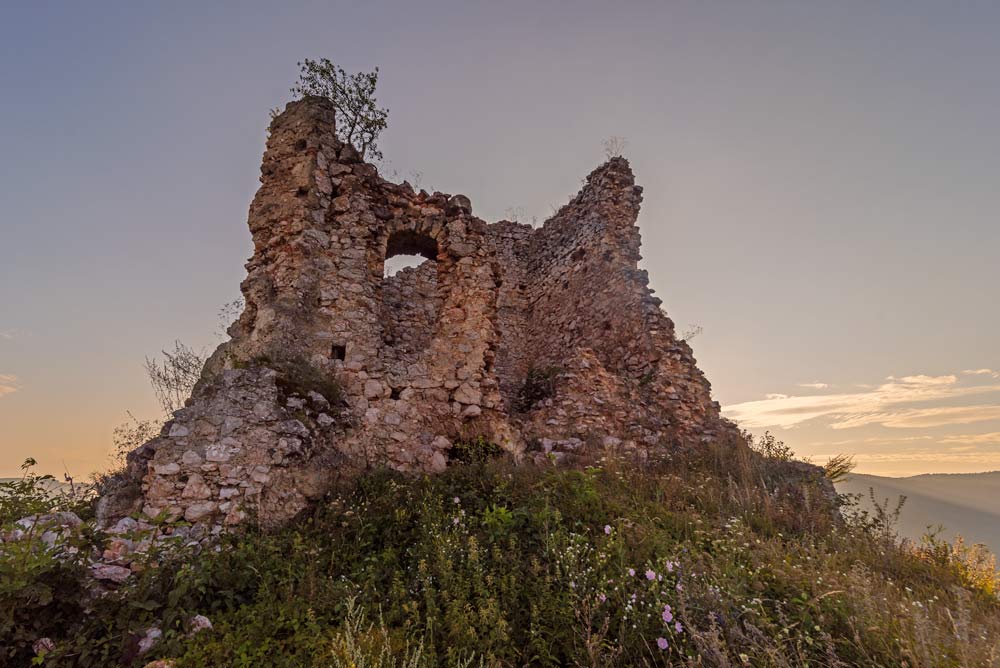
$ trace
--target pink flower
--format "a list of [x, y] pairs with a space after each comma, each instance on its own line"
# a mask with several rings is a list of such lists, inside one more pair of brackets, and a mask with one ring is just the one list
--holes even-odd
[[669, 605], [666, 605], [662, 613], [662, 618], [665, 624], [669, 624], [673, 620], [673, 616], [672, 611]]
[[656, 643], [659, 649], [664, 651], [668, 649], [669, 645], [667, 640], [662, 637], [656, 639]]
[[656, 573], [652, 570], [651, 569], [646, 571], [645, 575], [646, 579], [651, 581], [655, 579], [656, 577]]
[[666, 568], [668, 572], [673, 572], [674, 565], [673, 562], [667, 561], [666, 564]]
[[683, 628], [682, 624], [678, 621], [676, 621], [674, 627], [676, 632], [678, 633], [682, 633], [684, 629]]
[[637, 574], [636, 573], [635, 569], [631, 568], [629, 568], [628, 571], [628, 575], [632, 577], [633, 577]]
[[456, 496], [453, 500], [454, 504], [460, 504], [460, 498]]
[[683, 591], [683, 587], [681, 583], [677, 583], [676, 588], [676, 589], [678, 592]]
[[604, 528], [604, 533], [609, 536], [612, 532], [612, 527], [609, 525], [605, 525]]
[[602, 603], [606, 601], [606, 596], [603, 592], [598, 594], [598, 600]]

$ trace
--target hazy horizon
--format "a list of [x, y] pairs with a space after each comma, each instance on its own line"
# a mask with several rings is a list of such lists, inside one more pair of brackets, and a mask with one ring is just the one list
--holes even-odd
[[842, 451], [856, 455], [859, 473], [894, 475], [1000, 470], [1000, 223], [1000, 120], [1000, 5], [967, 2], [958, 7], [919, 2], [722, 5], [643, 3], [425, 3], [417, 13], [408, 3], [220, 3], [212, 6], [31, 4], [4, 7], [0, 19], [0, 316], [0, 476], [16, 476], [24, 457], [35, 456], [42, 471], [80, 477], [106, 466], [114, 425], [160, 413], [143, 373], [143, 359], [180, 340], [205, 351], [215, 347], [219, 308], [236, 298], [251, 247], [245, 214], [255, 190], [270, 108], [286, 104], [302, 57], [329, 57], [352, 71], [381, 67], [379, 99], [390, 111], [383, 172], [472, 199], [473, 212], [490, 223], [517, 212], [523, 221], [547, 219], [603, 158], [602, 140], [621, 135], [644, 196], [640, 224], [645, 270], [679, 332], [698, 324], [704, 331], [690, 342], [726, 414], [757, 434], [769, 429], [798, 453], [818, 461]]

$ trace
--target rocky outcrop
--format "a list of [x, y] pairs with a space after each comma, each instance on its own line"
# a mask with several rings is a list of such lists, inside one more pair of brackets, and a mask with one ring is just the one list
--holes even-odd
[[[387, 466], [404, 471], [438, 471], [447, 466], [454, 442], [482, 437], [519, 456], [576, 453], [597, 447], [633, 451], [687, 448], [734, 432], [710, 397], [709, 385], [648, 287], [647, 272], [638, 269], [641, 237], [635, 224], [642, 196], [626, 160], [615, 157], [592, 172], [578, 195], [538, 229], [505, 220], [491, 225], [475, 217], [468, 197], [415, 191], [407, 183], [389, 183], [335, 135], [333, 107], [321, 98], [294, 101], [273, 121], [261, 172], [261, 185], [248, 214], [255, 249], [242, 288], [247, 308], [229, 332], [232, 338], [213, 354], [187, 406], [176, 413], [161, 435], [130, 458], [131, 477], [118, 497], [103, 501], [105, 522], [131, 508], [218, 529], [253, 515], [268, 523], [281, 522], [324, 493], [337, 478], [367, 466]], [[401, 254], [423, 255], [429, 262], [384, 278], [385, 259]]]

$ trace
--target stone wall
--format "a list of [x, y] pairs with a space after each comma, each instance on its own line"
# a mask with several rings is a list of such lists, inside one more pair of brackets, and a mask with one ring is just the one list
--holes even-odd
[[[490, 225], [474, 216], [468, 197], [420, 191], [386, 181], [335, 135], [333, 108], [323, 99], [294, 101], [273, 121], [261, 171], [261, 185], [248, 213], [254, 248], [242, 287], [247, 306], [225, 342], [211, 357], [187, 406], [176, 413], [162, 435], [130, 456], [131, 487], [102, 503], [106, 520], [134, 511], [178, 517], [215, 529], [253, 514], [270, 524], [291, 517], [341, 477], [368, 466], [389, 466], [404, 471], [442, 471], [455, 441], [483, 436], [520, 457], [561, 457], [599, 447], [645, 452], [652, 448], [685, 448], [735, 431], [723, 420], [687, 344], [680, 342], [640, 269], [640, 235], [635, 223], [642, 198], [626, 160], [616, 157], [593, 171], [578, 195], [538, 229], [504, 220]], [[384, 260], [398, 254], [419, 254], [431, 260], [384, 279]], [[528, 378], [543, 378], [543, 392], [526, 392]]]

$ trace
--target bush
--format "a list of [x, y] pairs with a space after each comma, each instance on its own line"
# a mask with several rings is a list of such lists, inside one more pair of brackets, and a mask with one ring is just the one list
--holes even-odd
[[59, 634], [83, 617], [84, 574], [86, 558], [93, 546], [93, 534], [60, 529], [58, 513], [88, 514], [91, 499], [86, 489], [78, 489], [73, 485], [60, 486], [49, 474], [41, 476], [34, 473], [35, 460], [29, 458], [23, 463], [21, 479], [0, 483], [0, 665], [9, 660], [14, 665], [25, 665], [32, 654], [31, 646], [38, 638]]
[[782, 441], [778, 440], [770, 431], [766, 431], [762, 436], [754, 437], [750, 432], [743, 432], [744, 437], [752, 450], [761, 456], [767, 459], [784, 462], [791, 461], [794, 459], [795, 455], [794, 451]]
[[563, 371], [560, 367], [552, 366], [538, 368], [532, 367], [527, 373], [524, 383], [518, 393], [514, 407], [516, 411], [523, 412], [529, 411], [539, 402], [554, 396], [556, 380]]
[[469, 464], [482, 464], [490, 460], [501, 456], [504, 451], [502, 447], [483, 436], [479, 436], [472, 439], [456, 441], [449, 452], [449, 459], [454, 462]]

